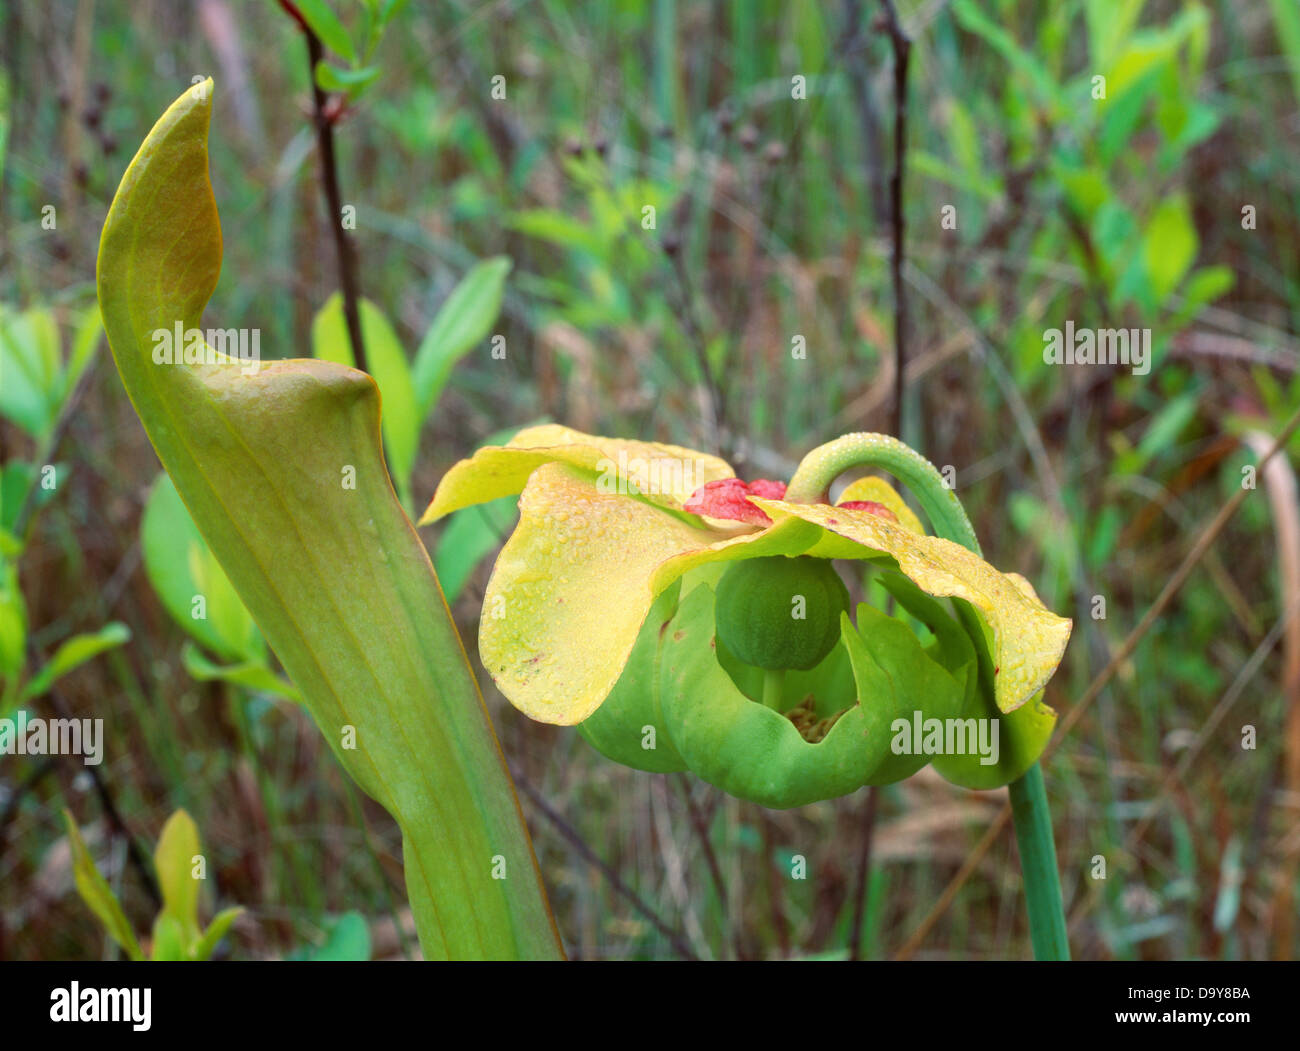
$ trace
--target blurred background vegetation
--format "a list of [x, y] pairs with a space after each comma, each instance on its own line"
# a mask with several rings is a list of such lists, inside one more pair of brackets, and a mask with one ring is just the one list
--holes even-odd
[[[786, 478], [807, 449], [848, 430], [889, 430], [895, 368], [889, 196], [895, 111], [892, 49], [875, 0], [333, 1], [346, 35], [326, 44], [344, 106], [335, 128], [342, 202], [354, 208], [361, 284], [380, 336], [412, 361], [430, 332], [465, 343], [427, 420], [415, 419], [408, 504], [422, 509], [446, 467], [501, 431], [548, 418], [597, 433], [671, 441], [728, 455], [742, 476]], [[216, 79], [211, 171], [224, 229], [225, 265], [206, 323], [260, 330], [264, 357], [328, 355], [319, 315], [339, 286], [311, 119], [311, 78], [302, 32], [276, 3], [227, 0], [8, 0], [0, 17], [0, 342], [8, 359], [0, 402], [0, 670], [11, 682], [6, 708], [105, 719], [105, 763], [0, 756], [0, 958], [96, 958], [116, 952], [74, 892], [65, 806], [139, 931], [158, 908], [147, 856], [173, 810], [191, 813], [210, 853], [205, 912], [246, 905], [218, 956], [403, 956], [414, 952], [394, 824], [344, 778], [167, 488], [94, 324], [94, 261], [103, 215], [132, 152], [159, 114], [198, 75]], [[1300, 9], [1290, 0], [901, 0], [899, 18], [912, 39], [904, 199], [909, 330], [902, 436], [940, 466], [951, 465], [990, 562], [1026, 574], [1052, 609], [1075, 618], [1075, 635], [1046, 700], [1064, 714], [1084, 694], [1300, 401]], [[1293, 958], [1300, 828], [1300, 621], [1281, 622], [1300, 591], [1300, 530], [1290, 441], [1154, 627], [1080, 720], [1046, 768], [1075, 955], [1088, 958]], [[865, 820], [866, 794], [788, 812], [768, 812], [681, 777], [640, 774], [604, 761], [573, 732], [527, 722], [484, 681], [487, 699], [513, 771], [567, 949], [576, 958], [891, 955], [908, 942], [997, 812], [1000, 794], [963, 792], [926, 773], [880, 793], [874, 827]], [[1014, 842], [1008, 828], [984, 855], [916, 955], [979, 959], [1029, 955]], [[514, 511], [509, 500], [424, 532], [471, 652], [491, 556]], [[1043, 332], [1074, 325], [1152, 330], [1152, 370], [1044, 364]], [[184, 623], [190, 583], [210, 592], [207, 624]], [[61, 645], [89, 639], [55, 670]]]

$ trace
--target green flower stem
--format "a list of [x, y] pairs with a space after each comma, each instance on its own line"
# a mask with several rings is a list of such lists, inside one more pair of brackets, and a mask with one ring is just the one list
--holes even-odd
[[786, 671], [782, 670], [768, 670], [764, 672], [762, 699], [764, 705], [777, 711], [781, 711]]
[[[793, 502], [816, 502], [825, 499], [832, 481], [845, 471], [855, 467], [877, 468], [893, 475], [910, 489], [926, 514], [936, 534], [983, 556], [972, 526], [954, 491], [948, 488], [938, 470], [920, 454], [891, 435], [855, 432], [813, 449], [800, 464], [787, 488], [786, 499]], [[1069, 954], [1052, 828], [1041, 768], [1036, 762], [1022, 778], [1008, 786], [1021, 859], [1033, 949], [1038, 960], [1069, 960]], [[979, 630], [972, 612], [962, 603], [957, 606], [968, 629]]]
[[1037, 960], [1068, 961], [1070, 954], [1061, 896], [1050, 814], [1040, 765], [1036, 762], [1023, 777], [1009, 785], [1013, 819], [1021, 861], [1033, 949]]

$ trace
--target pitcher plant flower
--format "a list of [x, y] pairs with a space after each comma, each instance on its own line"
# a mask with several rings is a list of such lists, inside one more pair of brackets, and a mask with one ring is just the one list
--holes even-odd
[[[773, 480], [743, 481], [718, 457], [673, 445], [599, 437], [551, 424], [524, 429], [504, 446], [488, 446], [454, 465], [441, 481], [421, 525], [473, 504], [519, 493], [519, 522], [500, 553], [485, 593], [479, 640], [482, 662], [506, 699], [534, 720], [578, 728], [597, 749], [618, 762], [652, 771], [688, 770], [734, 795], [774, 807], [795, 806], [906, 778], [928, 762], [954, 783], [982, 789], [1006, 784], [1025, 773], [1045, 747], [1056, 717], [1040, 698], [1062, 657], [1072, 623], [1048, 611], [1024, 577], [999, 571], [983, 560], [964, 510], [931, 463], [887, 435], [851, 434], [810, 452], [788, 485]], [[862, 602], [851, 617], [849, 595], [831, 559], [867, 563], [901, 617]], [[939, 535], [929, 535], [898, 492], [880, 476], [857, 479], [833, 505], [826, 494], [837, 475], [859, 465], [883, 469], [910, 486]]]

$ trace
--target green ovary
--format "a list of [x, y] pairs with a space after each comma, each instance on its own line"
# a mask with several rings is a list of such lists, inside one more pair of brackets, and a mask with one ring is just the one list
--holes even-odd
[[737, 562], [727, 569], [717, 586], [715, 611], [718, 636], [734, 656], [743, 663], [768, 670], [812, 669], [827, 656], [840, 637], [840, 617], [850, 606], [848, 590], [828, 560], [805, 557], [774, 556]]

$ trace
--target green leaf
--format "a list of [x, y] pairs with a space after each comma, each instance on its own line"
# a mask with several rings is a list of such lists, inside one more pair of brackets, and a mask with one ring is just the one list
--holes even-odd
[[25, 600], [19, 585], [16, 566], [6, 557], [0, 555], [0, 683], [4, 688], [0, 693], [0, 715], [5, 714], [11, 706], [11, 700], [16, 700], [16, 683], [25, 666], [27, 629], [27, 614]]
[[144, 956], [118, 900], [96, 867], [70, 813], [65, 809], [63, 813], [73, 859], [74, 879], [79, 895], [101, 922], [107, 932], [123, 949], [132, 960], [142, 960]]
[[1290, 71], [1296, 100], [1300, 104], [1300, 7], [1292, 0], [1269, 0], [1272, 17], [1276, 27], [1278, 37]]
[[304, 19], [312, 30], [325, 46], [350, 62], [356, 59], [355, 51], [347, 30], [334, 12], [325, 0], [297, 0], [298, 9]]
[[381, 28], [385, 26], [403, 10], [407, 4], [409, 0], [384, 0], [378, 19]]
[[246, 911], [243, 907], [236, 906], [223, 910], [216, 915], [203, 934], [200, 940], [191, 947], [189, 954], [190, 959], [201, 961], [209, 960], [220, 942], [225, 936], [236, 919]]
[[1153, 459], [1169, 451], [1195, 416], [1199, 406], [1199, 394], [1195, 391], [1188, 391], [1162, 407], [1151, 421], [1135, 449], [1128, 450], [1116, 458], [1111, 472], [1117, 476], [1141, 474]]
[[162, 912], [155, 919], [152, 931], [152, 940], [150, 959], [156, 962], [172, 962], [185, 960], [185, 936], [180, 923], [173, 916], [166, 912]]
[[141, 524], [141, 544], [146, 573], [156, 593], [175, 621], [205, 648], [227, 660], [263, 662], [264, 646], [256, 625], [186, 509], [170, 477], [165, 472], [158, 477], [148, 498]]
[[352, 69], [346, 69], [332, 65], [321, 59], [315, 66], [315, 78], [317, 83], [324, 91], [345, 92], [355, 96], [362, 89], [374, 80], [380, 73], [380, 67], [374, 66]]
[[389, 811], [402, 831], [407, 889], [426, 958], [555, 958], [562, 953], [517, 801], [476, 682], [419, 538], [395, 498], [380, 447], [379, 391], [373, 379], [326, 360], [276, 360], [249, 374], [237, 363], [177, 367], [153, 365], [150, 333], [159, 327], [197, 327], [220, 272], [221, 233], [208, 176], [207, 140], [213, 91], [185, 92], [160, 119], [123, 178], [101, 237], [98, 276], [101, 310], [118, 370], [159, 456], [205, 538], [284, 666], [340, 763], [365, 791]]
[[354, 910], [329, 919], [323, 925], [326, 936], [324, 942], [318, 946], [309, 946], [296, 950], [286, 958], [290, 960], [317, 962], [367, 961], [371, 958], [371, 944], [368, 926], [363, 916]]
[[235, 665], [220, 665], [208, 659], [195, 645], [187, 642], [182, 650], [182, 662], [188, 674], [197, 681], [224, 681], [257, 692], [273, 694], [298, 702], [302, 699], [298, 689], [278, 675], [265, 663], [250, 661]]
[[448, 603], [455, 602], [475, 568], [507, 538], [517, 518], [517, 497], [507, 496], [490, 502], [465, 508], [452, 515], [434, 551], [433, 562]]
[[47, 434], [52, 426], [57, 412], [56, 384], [58, 375], [57, 341], [54, 360], [50, 361], [46, 348], [49, 330], [40, 311], [33, 311], [21, 314], [0, 309], [0, 413], [39, 440]]
[[94, 303], [83, 312], [78, 322], [74, 333], [71, 353], [63, 380], [63, 398], [70, 396], [98, 346], [103, 334], [103, 328], [98, 303]]
[[[419, 431], [424, 415], [417, 411], [410, 370], [400, 341], [384, 314], [375, 304], [362, 298], [358, 309], [368, 365], [382, 397], [382, 422], [390, 468], [394, 475], [404, 506], [410, 509], [410, 479], [418, 449]], [[313, 354], [320, 359], [353, 366], [354, 359], [340, 292], [329, 298], [312, 321]]]
[[1060, 93], [1050, 73], [1032, 53], [1019, 45], [1009, 33], [990, 19], [974, 0], [954, 0], [952, 7], [954, 15], [963, 28], [979, 37], [1000, 54], [1017, 73], [1021, 75], [1032, 89], [1040, 104], [1049, 107], [1059, 107], [1061, 99]]
[[56, 680], [107, 650], [123, 645], [131, 639], [131, 631], [124, 623], [111, 622], [95, 632], [77, 635], [65, 641], [38, 673], [27, 682], [19, 696], [20, 702], [34, 700], [47, 692]]
[[522, 233], [559, 246], [577, 250], [595, 256], [603, 255], [604, 245], [600, 236], [586, 224], [562, 211], [551, 209], [532, 209], [513, 212], [508, 218], [506, 225]]
[[1181, 193], [1165, 198], [1147, 226], [1143, 236], [1143, 257], [1149, 282], [1156, 302], [1163, 303], [1168, 295], [1176, 288], [1194, 261], [1197, 252], [1198, 240], [1192, 221], [1187, 195]]
[[500, 313], [505, 279], [513, 264], [508, 257], [495, 257], [476, 264], [452, 291], [430, 326], [416, 354], [413, 377], [418, 412], [421, 420], [425, 419], [435, 406], [455, 364], [487, 335]]
[[163, 914], [174, 920], [179, 928], [181, 946], [187, 945], [199, 936], [198, 913], [199, 883], [193, 874], [195, 859], [201, 852], [198, 830], [192, 818], [183, 808], [172, 814], [164, 825], [154, 852], [154, 862], [163, 899]]

